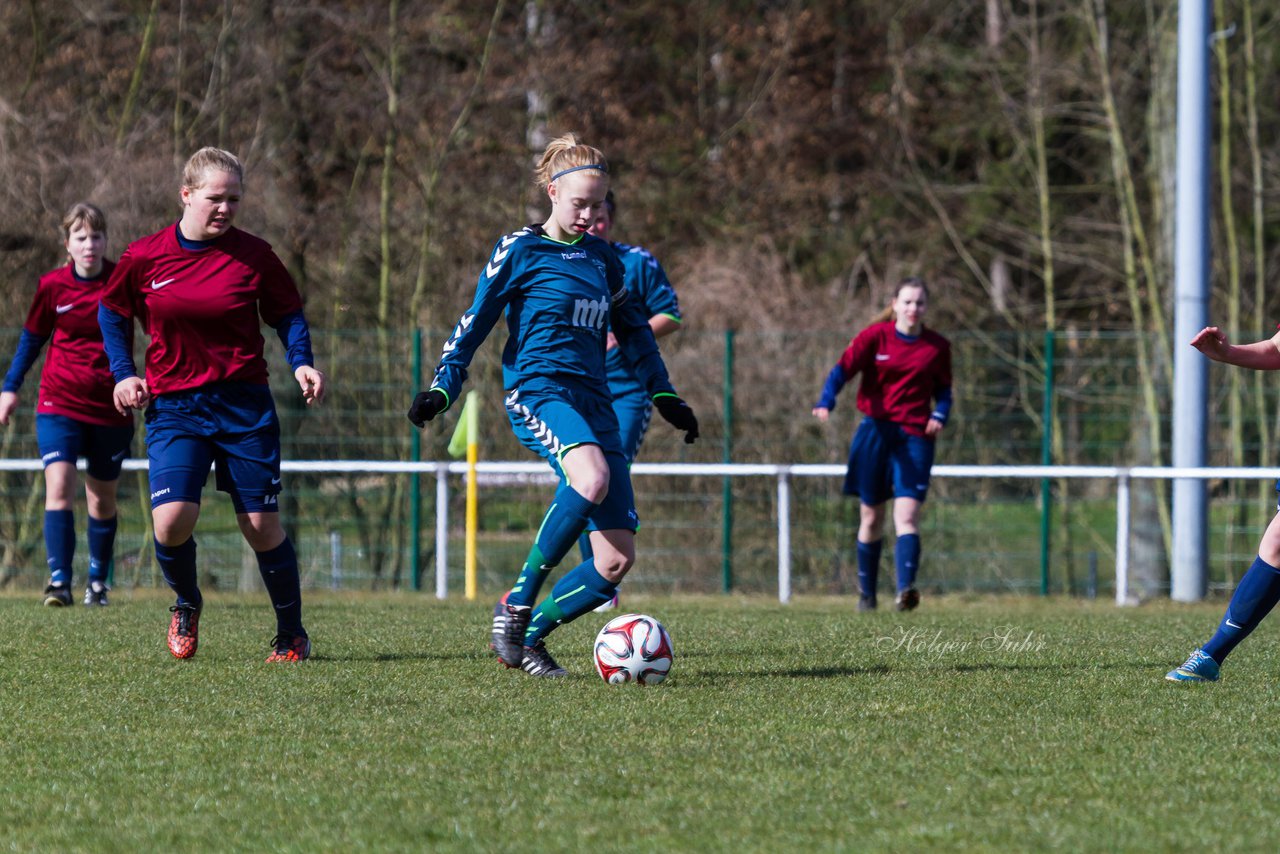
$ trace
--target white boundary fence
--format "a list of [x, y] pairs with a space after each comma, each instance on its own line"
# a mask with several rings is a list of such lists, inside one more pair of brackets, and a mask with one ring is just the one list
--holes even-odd
[[[1280, 468], [1247, 468], [1213, 467], [1193, 468], [1082, 466], [998, 466], [934, 465], [933, 478], [1107, 479], [1116, 481], [1116, 605], [1132, 605], [1129, 590], [1130, 483], [1135, 479], [1164, 480], [1187, 479], [1280, 479]], [[635, 463], [630, 470], [634, 476], [659, 475], [691, 477], [773, 477], [776, 482], [777, 524], [778, 599], [785, 604], [791, 599], [791, 479], [795, 477], [844, 477], [846, 466], [841, 464], [697, 464]], [[336, 461], [283, 461], [283, 472], [349, 472], [403, 474], [436, 474], [436, 597], [447, 598], [449, 474], [466, 475], [467, 463], [459, 461], [391, 462], [385, 461], [340, 460]], [[544, 462], [478, 462], [476, 475], [552, 475]], [[43, 467], [39, 460], [0, 460], [0, 471], [40, 471]], [[125, 460], [125, 470], [147, 470], [146, 459]]]

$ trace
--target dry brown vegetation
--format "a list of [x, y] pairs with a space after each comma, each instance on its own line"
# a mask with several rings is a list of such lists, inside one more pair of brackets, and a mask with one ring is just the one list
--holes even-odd
[[[378, 418], [405, 405], [407, 335], [415, 326], [428, 330], [427, 360], [467, 300], [494, 238], [544, 213], [530, 180], [531, 159], [548, 137], [571, 129], [608, 152], [622, 206], [618, 237], [653, 249], [679, 288], [691, 332], [671, 347], [675, 371], [703, 412], [716, 412], [719, 379], [699, 384], [725, 328], [756, 336], [739, 363], [738, 388], [760, 388], [745, 422], [788, 424], [774, 441], [823, 438], [798, 421], [838, 348], [881, 307], [897, 277], [921, 274], [933, 285], [932, 325], [970, 340], [960, 412], [1017, 415], [1038, 431], [1044, 356], [1034, 345], [1044, 330], [1136, 332], [1136, 353], [1118, 365], [1076, 364], [1063, 369], [1055, 460], [1082, 460], [1070, 437], [1090, 422], [1085, 406], [1096, 389], [1119, 385], [1129, 420], [1114, 431], [1132, 461], [1164, 459], [1170, 343], [1176, 3], [1093, 0], [816, 0], [712, 0], [696, 3], [469, 0], [113, 0], [0, 3], [0, 280], [7, 327], [18, 327], [36, 276], [61, 260], [56, 222], [71, 201], [90, 198], [109, 212], [114, 250], [176, 218], [178, 169], [191, 150], [212, 143], [238, 152], [250, 171], [241, 225], [270, 239], [298, 279], [317, 330], [365, 331], [360, 371], [375, 389], [349, 404], [333, 447], [313, 444], [306, 455], [351, 456], [350, 436], [387, 435], [383, 445], [354, 448], [362, 456], [404, 457], [408, 442]], [[1258, 336], [1274, 322], [1280, 174], [1278, 11], [1251, 0], [1218, 3], [1215, 77], [1214, 316]], [[1271, 462], [1274, 426], [1262, 387], [1233, 383], [1218, 393], [1242, 459]], [[975, 459], [1004, 459], [1010, 427], [957, 424]]]

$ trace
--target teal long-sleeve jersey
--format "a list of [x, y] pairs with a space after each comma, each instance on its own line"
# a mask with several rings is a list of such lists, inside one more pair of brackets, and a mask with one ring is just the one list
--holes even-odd
[[479, 275], [475, 297], [446, 342], [431, 387], [444, 393], [450, 404], [457, 399], [475, 351], [486, 338], [505, 309], [509, 334], [502, 356], [504, 385], [510, 391], [532, 377], [558, 377], [586, 385], [609, 399], [605, 354], [606, 334], [610, 329], [650, 396], [674, 392], [642, 306], [627, 297], [624, 268], [614, 249], [605, 241], [587, 233], [572, 243], [562, 243], [547, 236], [540, 225], [531, 225], [497, 240], [488, 263]]

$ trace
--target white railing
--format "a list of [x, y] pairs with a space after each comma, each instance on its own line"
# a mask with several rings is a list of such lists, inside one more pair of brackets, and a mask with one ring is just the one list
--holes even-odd
[[[1199, 468], [1085, 466], [996, 466], [934, 465], [932, 477], [1043, 479], [1048, 478], [1107, 479], [1116, 481], [1116, 605], [1132, 604], [1128, 588], [1129, 565], [1130, 483], [1133, 479], [1173, 480], [1178, 479], [1280, 479], [1280, 468], [1203, 467]], [[842, 464], [705, 464], [635, 463], [630, 470], [636, 476], [772, 477], [776, 480], [777, 524], [778, 596], [783, 604], [791, 599], [790, 484], [792, 477], [843, 477], [847, 468]], [[467, 463], [459, 461], [395, 462], [352, 460], [329, 461], [283, 461], [282, 470], [288, 472], [435, 473], [436, 479], [436, 597], [447, 597], [449, 474], [466, 475]], [[494, 461], [477, 463], [477, 475], [539, 475], [554, 480], [546, 464], [541, 462]], [[43, 465], [39, 460], [0, 460], [0, 471], [40, 471]], [[145, 459], [125, 460], [125, 470], [147, 470]]]

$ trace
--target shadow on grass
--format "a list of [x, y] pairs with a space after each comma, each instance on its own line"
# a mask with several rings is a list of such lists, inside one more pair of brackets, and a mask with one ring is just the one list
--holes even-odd
[[406, 661], [480, 661], [491, 660], [493, 656], [480, 653], [463, 653], [459, 652], [443, 653], [399, 651], [368, 654], [312, 654], [310, 661], [379, 663]]
[[733, 680], [753, 678], [826, 679], [863, 676], [891, 676], [918, 672], [937, 673], [977, 673], [1058, 672], [1116, 670], [1149, 671], [1167, 669], [1167, 662], [1119, 662], [1091, 665], [1082, 665], [1067, 663], [1052, 663], [1038, 664], [1018, 662], [1005, 663], [989, 662], [973, 664], [933, 664], [922, 666], [892, 666], [885, 664], [846, 667], [834, 666], [780, 670], [739, 670], [698, 674], [697, 678], [709, 681]]

